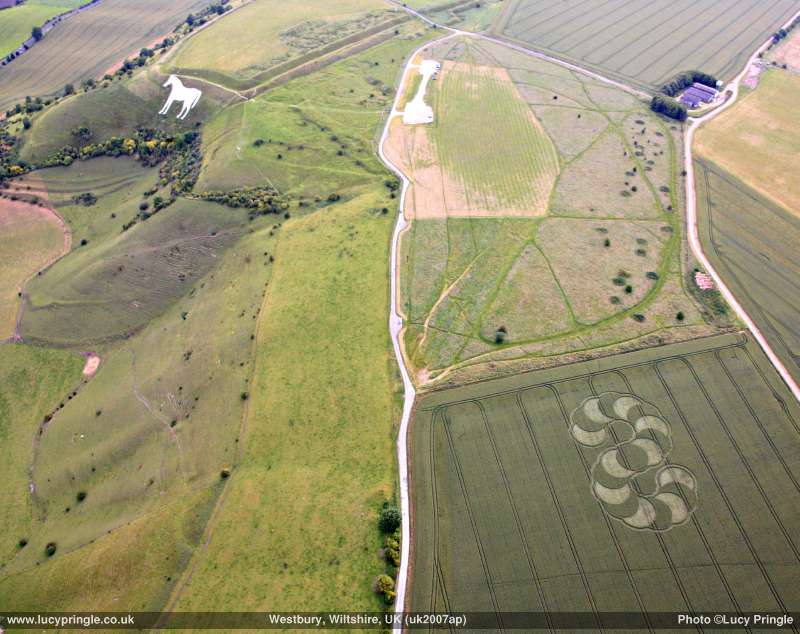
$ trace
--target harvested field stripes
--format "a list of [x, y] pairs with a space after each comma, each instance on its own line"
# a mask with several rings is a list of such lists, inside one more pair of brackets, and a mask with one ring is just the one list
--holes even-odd
[[776, 352], [794, 376], [800, 377], [800, 304], [797, 300], [800, 295], [800, 259], [794, 246], [800, 238], [800, 220], [794, 215], [767, 200], [710, 162], [696, 161], [700, 238], [707, 250], [712, 262], [721, 272], [747, 310], [752, 313], [770, 342], [776, 346]]
[[[800, 503], [797, 418], [798, 407], [754, 343], [742, 335], [728, 335], [668, 347], [660, 351], [641, 351], [586, 364], [577, 364], [430, 393], [419, 403], [414, 426], [412, 486], [433, 492], [433, 497], [413, 495], [416, 544], [412, 610], [430, 605], [430, 591], [436, 586], [449, 591], [450, 609], [458, 611], [475, 603], [505, 606], [524, 600], [535, 606], [545, 598], [549, 610], [590, 610], [597, 614], [611, 604], [644, 613], [677, 610], [723, 610], [744, 613], [754, 609], [795, 610], [800, 604], [800, 594], [791, 580], [800, 570], [800, 561], [795, 550]], [[666, 485], [663, 474], [690, 473], [696, 480], [697, 498], [685, 477], [673, 489], [685, 508], [697, 500], [697, 509], [680, 524], [654, 529], [657, 513], [642, 528], [632, 529], [607, 512], [590, 489], [608, 447], [624, 447], [622, 420], [644, 419], [656, 412], [672, 427], [672, 440], [665, 446], [651, 427], [649, 438], [666, 449], [669, 456], [642, 471], [631, 484], [637, 499], [657, 500], [646, 484], [658, 468], [658, 488]], [[616, 412], [607, 420], [610, 442], [603, 451], [573, 442], [570, 422], [587, 397], [598, 401], [602, 413]], [[469, 551], [495, 552], [501, 544], [516, 562], [489, 560], [486, 577], [493, 589], [467, 582], [477, 571]], [[472, 539], [465, 534], [458, 509], [468, 504], [471, 518], [493, 517], [492, 523], [475, 526]], [[628, 451], [620, 464], [635, 470], [636, 453]], [[514, 596], [503, 593], [513, 585]]]
[[643, 87], [656, 87], [680, 71], [698, 67], [728, 80], [745, 60], [754, 44], [763, 40], [793, 13], [795, 5], [789, 0], [770, 0], [766, 3], [753, 0], [738, 0], [733, 3], [714, 0], [663, 2], [605, 0], [598, 2], [562, 3], [555, 0], [544, 2], [521, 0], [508, 9], [499, 26], [502, 35], [615, 77], [634, 82]]
[[780, 610], [787, 610], [777, 591], [773, 582], [763, 562], [759, 556], [738, 514], [714, 470], [708, 455], [701, 448], [695, 432], [687, 421], [687, 413], [679, 404], [676, 395], [676, 391], [670, 388], [664, 374], [661, 370], [659, 364], [665, 362], [662, 360], [654, 365], [654, 370], [662, 386], [685, 429], [689, 435], [693, 444], [725, 505], [728, 515], [735, 524], [741, 539], [758, 568]]

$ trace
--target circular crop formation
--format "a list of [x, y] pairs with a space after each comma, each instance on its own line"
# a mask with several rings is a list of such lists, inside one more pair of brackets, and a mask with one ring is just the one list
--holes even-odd
[[697, 506], [696, 477], [685, 467], [670, 463], [668, 457], [673, 448], [670, 426], [655, 406], [632, 394], [607, 392], [585, 399], [570, 415], [570, 430], [573, 437], [580, 445], [601, 450], [591, 469], [591, 488], [593, 494], [608, 515], [632, 528], [664, 531], [687, 521]]

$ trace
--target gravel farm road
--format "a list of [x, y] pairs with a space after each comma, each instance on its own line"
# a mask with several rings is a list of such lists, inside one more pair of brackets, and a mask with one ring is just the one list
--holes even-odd
[[[401, 562], [396, 581], [395, 612], [401, 612], [405, 610], [411, 540], [407, 437], [409, 423], [416, 395], [416, 391], [404, 358], [401, 338], [405, 323], [398, 304], [399, 274], [399, 240], [409, 223], [404, 214], [404, 203], [411, 180], [385, 155], [384, 147], [393, 119], [402, 113], [396, 109], [402, 93], [398, 90], [390, 113], [386, 121], [379, 144], [378, 153], [381, 160], [400, 180], [402, 184], [399, 202], [399, 212], [391, 243], [390, 277], [391, 281], [389, 327], [394, 351], [401, 374], [404, 388], [404, 403], [397, 441], [397, 446], [402, 524]], [[704, 253], [698, 236], [694, 179], [691, 145], [697, 128], [733, 105], [738, 97], [740, 84], [751, 64], [770, 45], [771, 37], [755, 51], [740, 74], [725, 89], [732, 91], [729, 99], [719, 107], [703, 116], [689, 119], [685, 138], [686, 208], [689, 245], [694, 255], [711, 276], [728, 303], [751, 332], [796, 399], [800, 402], [800, 388], [753, 321], [725, 284]], [[649, 101], [650, 95], [583, 68], [545, 54], [488, 35], [461, 30], [437, 24], [422, 14], [394, 0], [387, 0], [430, 25], [442, 29], [447, 35], [427, 42], [411, 53], [404, 68], [399, 86], [406, 86], [406, 79], [418, 54], [428, 47], [456, 36], [472, 37], [497, 44], [565, 67], [621, 89]], [[788, 25], [800, 15], [799, 10], [784, 26]], [[399, 634], [403, 629], [402, 625], [396, 625], [393, 630]]]

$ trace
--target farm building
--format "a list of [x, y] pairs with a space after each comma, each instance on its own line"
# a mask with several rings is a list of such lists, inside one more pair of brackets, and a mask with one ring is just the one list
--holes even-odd
[[702, 103], [710, 103], [716, 98], [718, 91], [708, 86], [696, 82], [685, 91], [681, 97], [681, 102], [692, 108], [696, 108]]

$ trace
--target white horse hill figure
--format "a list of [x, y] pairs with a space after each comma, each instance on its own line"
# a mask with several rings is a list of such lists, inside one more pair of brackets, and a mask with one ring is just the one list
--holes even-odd
[[198, 89], [184, 86], [178, 77], [171, 74], [163, 85], [165, 87], [171, 87], [171, 92], [164, 106], [159, 112], [160, 115], [166, 115], [174, 102], [178, 101], [183, 103], [182, 108], [177, 117], [179, 119], [185, 119], [189, 113], [199, 101], [203, 93]]

